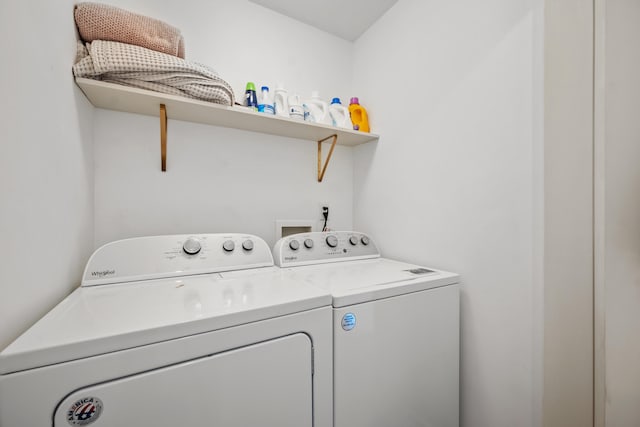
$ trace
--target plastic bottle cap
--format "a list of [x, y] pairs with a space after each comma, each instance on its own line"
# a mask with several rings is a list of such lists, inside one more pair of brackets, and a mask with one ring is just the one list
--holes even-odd
[[333, 98], [331, 102], [331, 104], [341, 104], [340, 98]]
[[250, 90], [254, 91], [256, 90], [255, 88], [255, 84], [252, 82], [248, 82], [246, 86], [246, 90]]
[[263, 91], [269, 91], [269, 87], [267, 86], [262, 86], [261, 89]]
[[358, 97], [352, 97], [350, 100], [350, 104], [359, 104], [359, 101]]

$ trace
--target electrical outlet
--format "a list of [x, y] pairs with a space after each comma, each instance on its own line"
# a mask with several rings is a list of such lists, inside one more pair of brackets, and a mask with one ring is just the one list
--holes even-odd
[[328, 231], [330, 228], [332, 211], [330, 205], [327, 203], [320, 203], [320, 220], [318, 228], [321, 231]]
[[324, 221], [323, 210], [324, 208], [328, 208], [329, 212], [329, 216], [331, 217], [332, 212], [330, 203], [326, 202], [321, 202], [319, 203], [318, 204], [318, 219]]

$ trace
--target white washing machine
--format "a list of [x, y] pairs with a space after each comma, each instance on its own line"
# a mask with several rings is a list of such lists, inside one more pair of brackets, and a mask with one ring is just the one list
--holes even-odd
[[308, 281], [333, 295], [334, 370], [334, 427], [459, 427], [459, 277], [455, 274], [382, 258], [373, 241], [365, 234], [354, 232], [298, 233], [284, 238], [274, 245], [274, 261], [284, 269], [298, 274], [301, 283]]
[[81, 286], [0, 354], [0, 427], [92, 425], [96, 427], [151, 426], [291, 427], [332, 425], [332, 341], [330, 295], [316, 287], [303, 285], [275, 266], [268, 245], [258, 237], [240, 234], [207, 234], [145, 237], [118, 241], [99, 248], [87, 263]]

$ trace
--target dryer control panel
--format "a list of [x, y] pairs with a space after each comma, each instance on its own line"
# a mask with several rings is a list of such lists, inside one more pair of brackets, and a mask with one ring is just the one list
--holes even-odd
[[231, 233], [229, 234], [208, 234], [174, 235], [140, 237], [116, 241], [105, 245], [96, 250], [89, 260], [83, 275], [82, 286], [90, 286], [153, 279], [220, 272], [269, 266], [273, 266], [273, 259], [268, 246], [264, 240], [254, 235]]
[[274, 246], [273, 254], [276, 265], [283, 267], [316, 264], [362, 259], [379, 258], [380, 254], [373, 240], [367, 235], [363, 233], [350, 231], [344, 232], [316, 232], [295, 234], [280, 239]]

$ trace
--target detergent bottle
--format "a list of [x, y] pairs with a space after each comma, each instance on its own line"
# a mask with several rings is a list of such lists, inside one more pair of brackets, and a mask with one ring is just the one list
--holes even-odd
[[288, 97], [289, 113], [289, 117], [292, 119], [301, 121], [305, 120], [304, 113], [305, 113], [300, 96], [297, 94], [293, 94]]
[[318, 91], [312, 91], [311, 99], [304, 101], [303, 105], [305, 113], [305, 120], [311, 122], [319, 124], [331, 125], [332, 123], [331, 117], [329, 113], [329, 108], [328, 104], [324, 101], [320, 99]]
[[283, 84], [278, 84], [275, 91], [274, 97], [274, 101], [275, 115], [283, 117], [290, 117], [288, 98], [287, 90], [281, 85]]
[[333, 98], [330, 106], [329, 107], [329, 111], [332, 121], [333, 126], [346, 129], [352, 129], [353, 127], [350, 118], [350, 114], [348, 108], [341, 104], [340, 98]]
[[261, 95], [258, 102], [258, 111], [264, 113], [273, 115], [275, 113], [273, 101], [270, 95], [268, 86], [261, 86]]
[[256, 111], [257, 111], [258, 107], [255, 84], [252, 82], [248, 82], [246, 86], [245, 98], [244, 105]]
[[369, 132], [370, 130], [367, 112], [359, 103], [359, 99], [357, 97], [353, 97], [350, 101], [349, 110], [354, 130], [358, 130], [364, 132]]

